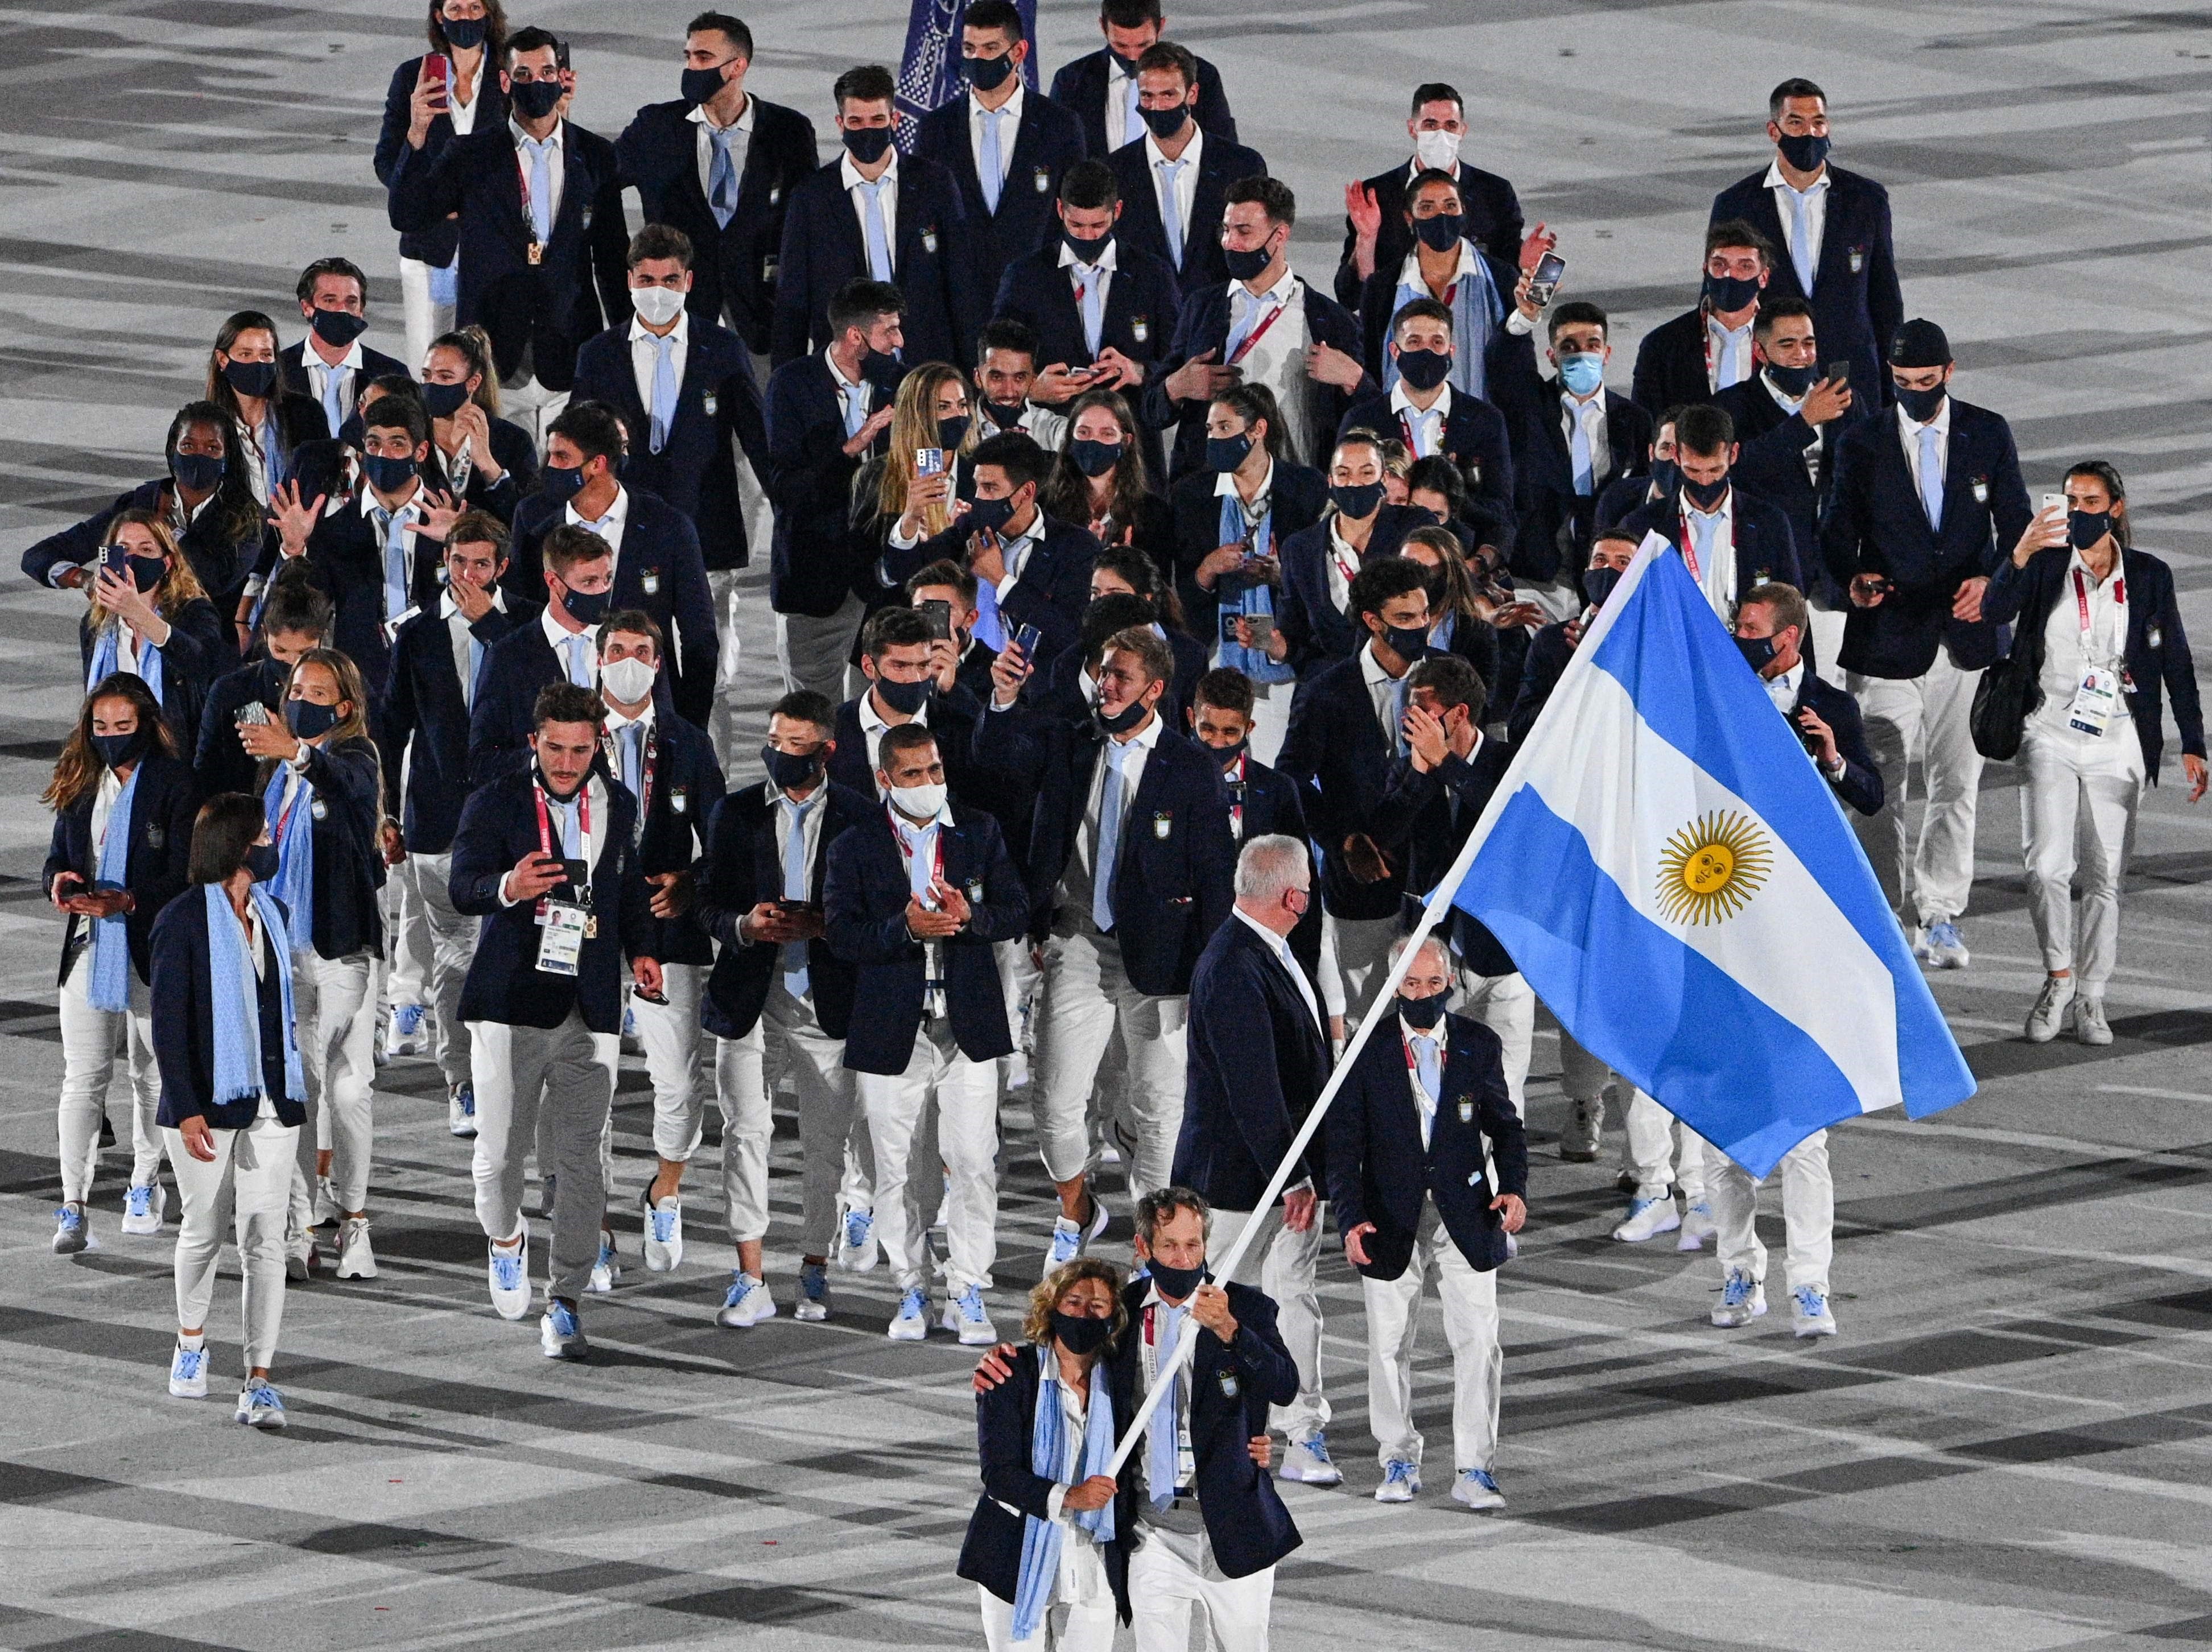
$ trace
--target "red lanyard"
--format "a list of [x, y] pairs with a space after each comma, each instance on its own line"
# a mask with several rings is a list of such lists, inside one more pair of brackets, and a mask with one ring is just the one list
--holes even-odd
[[[657, 762], [658, 730], [657, 720], [647, 729], [641, 762], [635, 830], [635, 839], [641, 839], [647, 815], [651, 806]], [[620, 773], [620, 731], [606, 731], [603, 735], [603, 749], [617, 776]]]
[[[1431, 456], [1421, 452], [1417, 443], [1414, 423], [1409, 419], [1406, 411], [1401, 410], [1399, 415], [1399, 422], [1407, 446], [1416, 458], [1424, 458]], [[1444, 416], [1433, 407], [1427, 412], [1437, 413], [1439, 440], [1440, 443]]]
[[281, 846], [290, 816], [297, 805], [301, 793], [312, 790], [311, 785], [302, 774], [296, 787], [292, 787], [281, 809], [275, 835], [276, 841]]
[[[2085, 641], [2090, 635], [2094, 625], [2087, 596], [2088, 586], [2078, 567], [2072, 572], [2078, 606], [2081, 630]], [[2115, 576], [2112, 585], [2113, 599], [2117, 607], [2124, 610], [2126, 600], [2124, 580]]]
[[[1700, 565], [1695, 549], [1695, 540], [1690, 521], [1690, 513], [1686, 506], [1681, 510], [1680, 553], [1693, 580], [1701, 580]], [[1729, 549], [1733, 551], [1733, 515], [1731, 512]]]
[[1357, 563], [1348, 563], [1339, 548], [1339, 542], [1333, 531], [1330, 542], [1330, 556], [1337, 570], [1343, 577], [1348, 585], [1358, 571]]
[[[570, 800], [578, 810], [580, 846], [587, 862], [592, 827], [589, 808], [589, 777]], [[547, 795], [542, 787], [533, 782], [533, 794], [542, 853], [550, 855], [556, 853], [552, 845]]]
[[1284, 303], [1278, 301], [1261, 321], [1242, 341], [1228, 358], [1228, 363], [1232, 365], [1241, 361], [1271, 327], [1286, 307]]

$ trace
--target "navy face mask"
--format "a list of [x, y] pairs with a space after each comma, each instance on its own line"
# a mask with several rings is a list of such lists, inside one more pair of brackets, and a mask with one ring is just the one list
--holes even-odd
[[987, 399], [981, 404], [988, 414], [992, 423], [1000, 431], [1010, 431], [1017, 428], [1027, 411], [1027, 401], [1003, 402]]
[[134, 761], [141, 746], [141, 733], [135, 730], [128, 733], [94, 734], [89, 737], [92, 746], [103, 764], [112, 771]]
[[412, 457], [396, 457], [367, 454], [362, 459], [363, 473], [372, 488], [386, 493], [396, 493], [416, 475], [416, 462]]
[[1139, 725], [1150, 709], [1140, 698], [1132, 701], [1119, 713], [1109, 714], [1101, 707], [1094, 710], [1094, 717], [1099, 727], [1109, 735], [1122, 734]]
[[179, 486], [196, 493], [210, 493], [219, 485], [226, 473], [227, 461], [222, 455], [179, 453], [170, 455], [170, 470]]
[[1249, 737], [1231, 746], [1206, 748], [1224, 771], [1245, 755], [1249, 747]]
[[892, 131], [890, 126], [843, 129], [842, 135], [844, 145], [855, 160], [863, 164], [871, 164], [884, 156], [892, 142]]
[[1399, 372], [1402, 380], [1415, 391], [1425, 392], [1442, 385], [1449, 375], [1452, 358], [1448, 353], [1423, 349], [1400, 349], [1396, 358]]
[[2085, 550], [2098, 543], [2112, 530], [2112, 518], [2109, 512], [2092, 512], [2069, 510], [2067, 520], [2069, 544], [2075, 548]]
[[1729, 477], [1724, 474], [1720, 479], [1711, 483], [1696, 482], [1685, 476], [1680, 480], [1680, 486], [1682, 495], [1701, 510], [1710, 510], [1718, 504], [1729, 488]]
[[343, 348], [349, 345], [367, 330], [368, 324], [362, 317], [340, 310], [316, 307], [310, 319], [310, 325], [318, 337], [333, 348]]
[[295, 736], [302, 740], [311, 740], [327, 733], [336, 726], [337, 717], [335, 707], [300, 699], [286, 701], [284, 708], [286, 725]]
[[1708, 274], [1704, 276], [1703, 291], [1713, 311], [1727, 313], [1740, 311], [1756, 302], [1760, 288], [1756, 279]]
[[1273, 252], [1264, 246], [1244, 251], [1224, 249], [1223, 256], [1228, 272], [1233, 280], [1249, 281], [1261, 274], [1272, 260]]
[[1146, 1262], [1146, 1269], [1164, 1296], [1179, 1302], [1188, 1299], [1203, 1281], [1205, 1271], [1203, 1266], [1188, 1268], [1170, 1267], [1155, 1257]]
[[272, 361], [244, 361], [234, 360], [226, 363], [222, 371], [224, 379], [239, 395], [257, 398], [267, 397], [276, 384], [277, 365]]
[[457, 50], [466, 51], [473, 50], [483, 45], [487, 32], [487, 23], [485, 19], [451, 19], [440, 17], [439, 27], [447, 44]]
[[1166, 108], [1140, 107], [1139, 112], [1155, 137], [1163, 139], [1172, 137], [1182, 130], [1190, 112], [1188, 105], [1180, 104]]
[[1074, 235], [1063, 228], [1060, 239], [1076, 258], [1086, 265], [1095, 264], [1115, 240], [1112, 232], [1097, 238], [1085, 238]]
[[1654, 459], [1650, 469], [1651, 483], [1662, 495], [1673, 494], [1680, 485], [1680, 473], [1677, 461], [1671, 459]]
[[587, 627], [596, 624], [604, 618], [611, 607], [612, 592], [585, 592], [568, 588], [562, 595], [563, 606], [573, 619]]
[[1119, 462], [1122, 452], [1122, 445], [1076, 437], [1070, 444], [1069, 453], [1079, 470], [1087, 477], [1096, 479], [1110, 472]]
[[763, 744], [762, 757], [770, 780], [779, 789], [786, 792], [811, 786], [817, 778], [822, 761], [819, 753], [802, 755], [782, 752], [770, 744]]
[[970, 428], [970, 420], [966, 415], [953, 415], [938, 420], [939, 445], [948, 452], [957, 452]]
[[1898, 404], [1906, 416], [1917, 423], [1926, 423], [1936, 415], [1948, 392], [1948, 386], [1940, 385], [1932, 388], [1915, 389], [1899, 386], [1894, 387]]
[[875, 679], [874, 687], [884, 702], [902, 715], [913, 716], [920, 711], [927, 700], [933, 684], [927, 677], [914, 682], [895, 682], [879, 676]]
[[1330, 499], [1342, 516], [1355, 520], [1364, 520], [1377, 510], [1384, 497], [1384, 489], [1381, 483], [1362, 484], [1333, 484], [1328, 490]]
[[1422, 245], [1435, 252], [1446, 252], [1456, 247], [1462, 238], [1464, 220], [1461, 215], [1440, 213], [1425, 218], [1414, 218], [1413, 226], [1417, 238]]
[[1772, 637], [1747, 637], [1738, 635], [1734, 638], [1736, 646], [1747, 662], [1755, 672], [1762, 672], [1773, 660], [1777, 652]]
[[565, 503], [579, 492], [582, 484], [581, 466], [556, 466], [550, 464], [541, 466], [539, 472], [539, 490], [555, 503]]
[[1414, 1029], [1423, 1031], [1432, 1029], [1441, 1019], [1444, 1011], [1445, 995], [1440, 993], [1422, 998], [1410, 999], [1400, 994], [1397, 1002], [1397, 1011], [1401, 1020]]
[[1586, 598], [1593, 607], [1601, 607], [1617, 586], [1621, 576], [1620, 570], [1608, 567], [1595, 567], [1584, 569], [1580, 576], [1582, 590]]
[[141, 593], [150, 592], [159, 586], [167, 571], [167, 563], [161, 557], [133, 555], [126, 559], [134, 588]]
[[467, 402], [470, 395], [465, 384], [446, 384], [431, 382], [422, 386], [422, 398], [426, 412], [434, 420], [450, 419]]
[[526, 120], [540, 120], [550, 115], [566, 93], [558, 78], [513, 83], [509, 94], [510, 100], [517, 112]]
[[1014, 504], [1011, 498], [984, 499], [979, 497], [972, 501], [963, 520], [974, 528], [996, 534], [1002, 534], [1014, 513]]
[[274, 880], [279, 869], [279, 851], [275, 844], [255, 844], [248, 848], [242, 865], [253, 881], [265, 883]]
[[1050, 1315], [1054, 1339], [1068, 1352], [1079, 1357], [1090, 1356], [1103, 1348], [1109, 1339], [1112, 1322], [1110, 1319], [1068, 1315], [1054, 1309]]
[[680, 75], [680, 94], [684, 100], [693, 106], [703, 105], [717, 95], [724, 84], [723, 64], [704, 69], [684, 69]]
[[1828, 136], [1783, 136], [1777, 140], [1777, 147], [1782, 156], [1792, 167], [1803, 172], [1810, 172], [1820, 167], [1828, 156], [1832, 144]]
[[1385, 626], [1382, 641], [1403, 660], [1414, 660], [1422, 657], [1428, 649], [1428, 632], [1425, 627], [1419, 628]]
[[1786, 367], [1769, 362], [1765, 370], [1775, 387], [1791, 398], [1802, 398], [1808, 390], [1814, 380], [1814, 370], [1811, 366]]
[[1206, 446], [1206, 468], [1218, 474], [1235, 471], [1252, 451], [1252, 441], [1249, 434], [1241, 434], [1225, 437], [1208, 437]]
[[1014, 70], [1015, 64], [1010, 55], [1002, 54], [995, 57], [972, 57], [961, 59], [962, 73], [969, 84], [981, 91], [992, 91], [1003, 84]]

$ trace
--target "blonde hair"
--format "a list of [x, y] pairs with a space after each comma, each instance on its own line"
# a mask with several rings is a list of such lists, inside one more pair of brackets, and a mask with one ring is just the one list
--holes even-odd
[[[102, 535], [105, 543], [114, 543], [114, 534], [125, 525], [137, 525], [148, 530], [167, 560], [167, 569], [150, 596], [154, 606], [165, 620], [173, 620], [187, 603], [207, 594], [180, 550], [169, 523], [156, 512], [133, 508], [117, 513], [107, 523]], [[91, 599], [88, 624], [94, 634], [116, 623], [118, 617], [101, 604], [95, 594]], [[88, 584], [87, 588], [96, 592], [96, 585]]]
[[1109, 1340], [1117, 1342], [1127, 1327], [1127, 1317], [1122, 1295], [1126, 1278], [1119, 1266], [1100, 1258], [1079, 1257], [1049, 1272], [1030, 1293], [1023, 1326], [1024, 1339], [1034, 1344], [1045, 1345], [1054, 1340], [1052, 1315], [1060, 1300], [1074, 1285], [1091, 1278], [1105, 1283], [1113, 1295], [1114, 1309], [1110, 1318]]
[[[878, 481], [877, 507], [881, 515], [896, 519], [906, 512], [908, 489], [914, 477], [914, 454], [917, 449], [939, 446], [939, 422], [934, 408], [938, 396], [947, 382], [957, 384], [965, 394], [969, 391], [965, 378], [957, 368], [940, 361], [915, 367], [901, 382], [895, 399], [889, 446]], [[921, 513], [923, 537], [930, 538], [945, 530], [952, 519], [945, 505], [930, 506]], [[972, 417], [956, 454], [963, 455], [973, 451], [979, 437]], [[947, 455], [948, 468], [954, 455]]]

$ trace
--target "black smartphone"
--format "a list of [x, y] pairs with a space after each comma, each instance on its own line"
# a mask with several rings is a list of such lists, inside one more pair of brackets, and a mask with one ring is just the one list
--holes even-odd
[[806, 900], [799, 900], [779, 897], [775, 903], [781, 912], [795, 916], [802, 916], [817, 914], [822, 910], [819, 903]]
[[131, 577], [128, 565], [130, 554], [127, 547], [118, 542], [103, 545], [99, 556], [102, 570], [116, 578], [128, 580]]
[[1540, 308], [1548, 303], [1564, 274], [1566, 261], [1555, 252], [1548, 252], [1540, 258], [1538, 264], [1531, 273], [1528, 296], [1531, 301]]
[[579, 859], [563, 859], [561, 863], [568, 888], [572, 894], [580, 896], [587, 888], [589, 878], [589, 867], [585, 860]]
[[1827, 380], [1848, 386], [1850, 375], [1850, 365], [1848, 361], [1831, 361], [1825, 369], [1825, 376]]
[[945, 599], [929, 599], [916, 604], [929, 627], [929, 635], [933, 640], [950, 640], [953, 635], [951, 604]]

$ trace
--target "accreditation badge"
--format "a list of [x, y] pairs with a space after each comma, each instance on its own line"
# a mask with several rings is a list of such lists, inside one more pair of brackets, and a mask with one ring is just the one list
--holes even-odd
[[660, 587], [660, 579], [657, 569], [648, 568], [642, 574], [641, 584], [643, 593], [648, 596], [658, 594]]
[[1149, 317], [1139, 315], [1132, 318], [1130, 325], [1133, 342], [1141, 344], [1147, 341], [1149, 334]]
[[708, 417], [712, 418], [717, 416], [718, 409], [718, 395], [712, 392], [702, 392], [702, 401], [704, 412]]
[[1048, 170], [1042, 166], [1034, 169], [1034, 189], [1039, 194], [1048, 193], [1051, 185]]
[[672, 813], [681, 816], [688, 813], [688, 787], [672, 787], [668, 794], [669, 805]]
[[312, 801], [310, 807], [310, 815], [314, 821], [320, 822], [326, 820], [328, 817], [328, 808], [326, 801], [319, 794]]
[[1457, 1103], [1458, 1116], [1462, 1125], [1470, 1125], [1474, 1122], [1474, 1103], [1472, 1098], [1462, 1098]]
[[935, 255], [938, 250], [938, 237], [936, 229], [933, 227], [923, 229], [920, 237], [924, 251], [930, 255]]
[[544, 904], [544, 920], [536, 966], [539, 971], [569, 977], [577, 976], [580, 948], [586, 937], [589, 920], [586, 908], [569, 902], [549, 901]]

